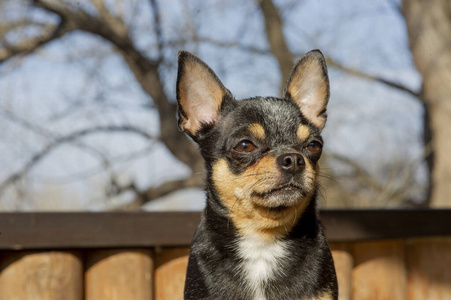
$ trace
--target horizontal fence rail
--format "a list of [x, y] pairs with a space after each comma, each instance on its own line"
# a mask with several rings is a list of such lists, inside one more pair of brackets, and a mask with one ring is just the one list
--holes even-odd
[[[144, 300], [183, 299], [183, 288], [190, 242], [202, 215], [197, 212], [113, 212], [109, 213], [0, 213], [0, 300], [19, 299], [63, 299], [86, 300], [119, 299]], [[340, 300], [412, 299], [417, 300], [431, 299], [436, 300], [451, 299], [451, 210], [325, 210], [320, 213], [332, 251], [339, 281]]]
[[[112, 248], [123, 247], [184, 246], [189, 245], [196, 228], [200, 221], [201, 213], [197, 212], [127, 212], [83, 213], [0, 213], [0, 249], [28, 249], [51, 248], [57, 249], [68, 248]], [[321, 219], [325, 227], [326, 236], [330, 242], [362, 241], [367, 240], [407, 238], [451, 235], [451, 210], [440, 210], [422, 209], [420, 210], [325, 210], [321, 212]]]

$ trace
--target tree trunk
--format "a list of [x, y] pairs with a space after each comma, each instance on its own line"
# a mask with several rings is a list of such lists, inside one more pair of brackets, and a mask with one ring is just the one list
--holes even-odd
[[278, 62], [281, 75], [280, 95], [282, 95], [284, 85], [288, 79], [294, 64], [293, 55], [289, 49], [283, 32], [283, 21], [277, 8], [271, 0], [263, 0], [259, 2], [261, 11], [263, 15], [266, 35], [272, 53]]
[[[403, 0], [403, 13], [406, 21], [410, 46], [415, 63], [423, 78], [423, 92], [425, 105], [429, 115], [430, 125], [432, 132], [431, 144], [433, 153], [431, 167], [431, 192], [430, 205], [436, 207], [451, 207], [451, 201], [451, 84], [451, 3], [447, 0]], [[430, 147], [426, 146], [426, 151]]]

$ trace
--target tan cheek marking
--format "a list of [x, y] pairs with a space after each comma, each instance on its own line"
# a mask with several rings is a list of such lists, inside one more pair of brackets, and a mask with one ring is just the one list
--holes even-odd
[[248, 128], [249, 132], [255, 136], [256, 137], [260, 139], [264, 139], [266, 136], [265, 131], [262, 125], [258, 123], [252, 123], [254, 124], [250, 124]]
[[310, 130], [308, 126], [301, 124], [300, 124], [297, 129], [297, 136], [300, 140], [304, 141], [307, 140], [310, 135]]
[[[255, 204], [252, 199], [252, 191], [259, 191], [263, 192], [273, 187], [273, 179], [278, 176], [277, 172], [277, 166], [273, 157], [265, 156], [258, 161], [255, 165], [251, 166], [241, 175], [234, 175], [229, 169], [227, 161], [224, 159], [217, 161], [213, 166], [213, 181], [216, 189], [222, 202], [229, 209], [229, 216], [241, 235], [256, 234], [265, 240], [272, 240], [279, 237], [283, 237], [301, 215], [305, 208], [309, 202], [312, 195], [309, 195], [295, 206], [281, 213], [271, 212], [264, 207]], [[311, 171], [313, 171], [311, 166], [307, 166]]]
[[215, 188], [218, 192], [222, 202], [230, 209], [235, 201], [236, 196], [235, 198], [234, 191], [239, 183], [236, 176], [229, 171], [228, 165], [226, 160], [222, 159], [218, 161], [213, 165], [213, 176], [212, 176]]
[[231, 212], [234, 212], [242, 207], [251, 209], [250, 205], [252, 192], [255, 191], [263, 192], [272, 188], [274, 184], [272, 180], [276, 175], [277, 170], [274, 158], [266, 156], [262, 158], [255, 164], [247, 168], [247, 169], [242, 175], [234, 175], [229, 169], [228, 162], [224, 159], [218, 160], [213, 166], [213, 181], [221, 199]]
[[319, 170], [319, 164], [313, 165], [312, 164], [309, 160], [305, 158], [305, 170], [304, 174], [303, 179], [307, 188], [311, 190], [311, 194], [312, 196], [315, 190], [315, 186], [317, 185]]
[[274, 187], [275, 182], [274, 181], [279, 175], [279, 171], [276, 162], [276, 158], [269, 156], [264, 156], [258, 160], [257, 163], [249, 167], [242, 175], [247, 184], [245, 186], [253, 188], [249, 189], [249, 196], [252, 191], [264, 192]]
[[[229, 216], [241, 235], [252, 234], [258, 234], [265, 239], [275, 239], [275, 232], [271, 232], [271, 229], [280, 226], [279, 221], [271, 219], [271, 214], [266, 215], [266, 208], [263, 212], [258, 209], [252, 201], [252, 192], [256, 190], [260, 190], [264, 191], [271, 186], [265, 187], [265, 180], [261, 180], [264, 177], [274, 178], [267, 172], [271, 172], [271, 160], [274, 161], [273, 157], [263, 157], [254, 165], [250, 167], [241, 175], [234, 175], [229, 169], [227, 161], [224, 159], [218, 160], [213, 166], [213, 181], [216, 189], [222, 202], [229, 210]], [[261, 231], [270, 230], [266, 233]]]

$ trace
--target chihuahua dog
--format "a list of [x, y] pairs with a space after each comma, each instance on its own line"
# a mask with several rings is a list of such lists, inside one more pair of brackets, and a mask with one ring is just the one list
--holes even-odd
[[237, 101], [208, 65], [189, 52], [180, 51], [178, 57], [177, 96], [179, 112], [179, 127], [197, 143], [206, 165], [206, 190], [207, 200], [201, 222], [193, 239], [189, 260], [185, 288], [185, 299], [244, 300], [309, 299], [338, 299], [338, 290], [333, 260], [318, 215], [317, 205], [319, 161], [324, 144], [320, 134], [326, 122], [326, 107], [329, 97], [329, 81], [324, 57], [318, 49], [304, 55], [297, 61], [285, 87], [283, 98], [267, 97], [256, 97]]

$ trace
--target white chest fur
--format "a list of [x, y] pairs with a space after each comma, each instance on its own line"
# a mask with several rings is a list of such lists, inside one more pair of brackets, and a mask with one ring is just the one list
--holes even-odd
[[264, 292], [264, 287], [270, 279], [277, 275], [278, 273], [283, 272], [283, 263], [286, 263], [289, 258], [286, 241], [277, 240], [273, 241], [266, 241], [256, 236], [252, 237], [243, 237], [238, 244], [238, 252], [243, 261], [240, 267], [240, 271], [243, 272], [247, 281], [246, 287], [250, 289], [254, 296], [254, 300], [265, 300]]

